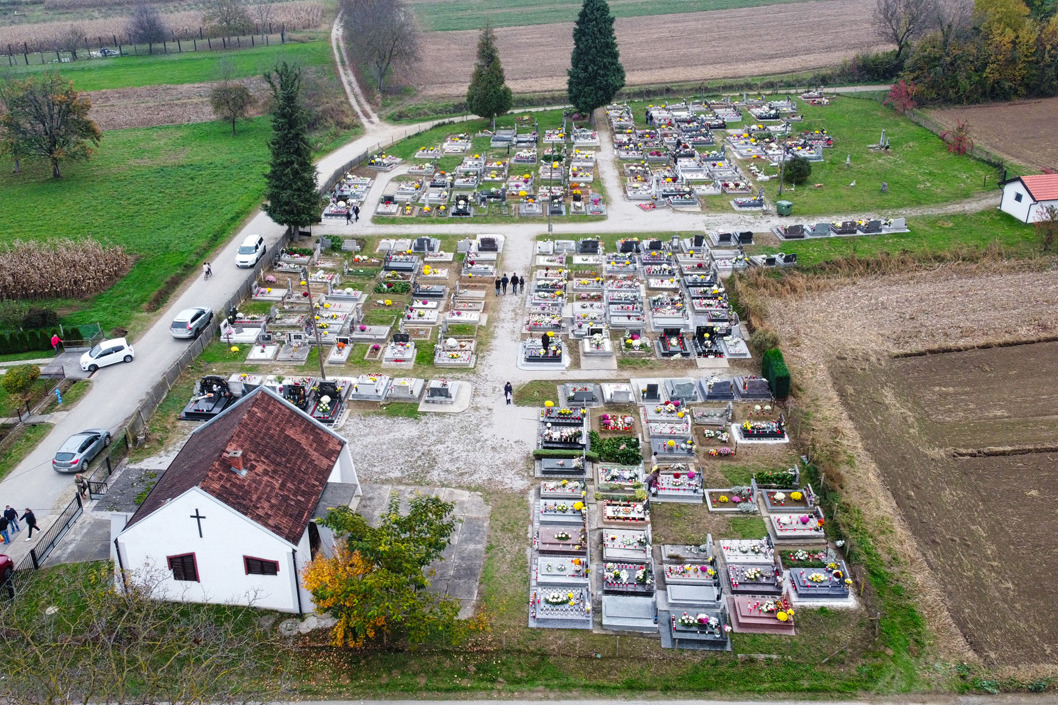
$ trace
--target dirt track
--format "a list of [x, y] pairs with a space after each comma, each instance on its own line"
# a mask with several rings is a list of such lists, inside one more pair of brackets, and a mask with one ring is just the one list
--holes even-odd
[[[857, 53], [883, 47], [873, 34], [871, 17], [862, 0], [825, 0], [797, 4], [624, 19], [616, 20], [616, 32], [628, 85], [694, 82], [706, 79], [789, 72], [835, 65]], [[564, 90], [572, 45], [572, 23], [496, 29], [496, 35], [508, 83], [514, 92]], [[424, 96], [463, 96], [473, 68], [478, 32], [474, 31], [427, 33], [420, 75]]]

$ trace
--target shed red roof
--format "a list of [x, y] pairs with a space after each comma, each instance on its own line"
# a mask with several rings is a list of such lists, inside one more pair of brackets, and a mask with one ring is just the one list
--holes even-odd
[[1058, 200], [1058, 174], [1043, 174], [1039, 175], [1030, 175], [1020, 177], [1033, 199], [1038, 202], [1045, 201]]
[[[300, 411], [263, 388], [259, 388], [193, 433], [130, 520], [129, 526], [151, 514], [170, 500], [196, 486], [292, 544], [298, 544], [316, 507], [345, 442]], [[245, 475], [234, 472], [226, 452], [242, 449]]]

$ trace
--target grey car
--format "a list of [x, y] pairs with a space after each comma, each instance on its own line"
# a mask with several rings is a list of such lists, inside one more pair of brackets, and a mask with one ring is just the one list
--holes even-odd
[[210, 324], [213, 318], [213, 311], [206, 307], [196, 307], [181, 310], [171, 323], [170, 330], [173, 337], [178, 339], [197, 338]]
[[111, 434], [107, 429], [88, 429], [69, 437], [57, 451], [52, 461], [52, 468], [58, 472], [81, 472], [111, 441]]

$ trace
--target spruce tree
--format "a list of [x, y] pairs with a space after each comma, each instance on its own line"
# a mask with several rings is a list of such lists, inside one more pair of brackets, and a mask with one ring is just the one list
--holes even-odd
[[513, 101], [511, 89], [505, 84], [505, 76], [495, 42], [495, 35], [491, 27], [487, 26], [482, 30], [477, 49], [477, 59], [467, 94], [467, 105], [469, 112], [492, 121], [492, 129], [495, 130], [495, 120], [497, 116], [507, 113], [512, 106]]
[[597, 108], [607, 105], [625, 84], [625, 73], [620, 61], [614, 29], [614, 20], [606, 0], [584, 0], [573, 31], [574, 47], [571, 58], [571, 67], [568, 71], [568, 98], [578, 112], [590, 114]]
[[268, 202], [264, 209], [276, 223], [295, 229], [311, 225], [319, 220], [321, 203], [316, 183], [316, 171], [311, 158], [311, 148], [307, 135], [308, 116], [300, 101], [301, 69], [282, 61], [265, 76], [274, 98], [274, 110], [272, 120], [273, 133], [269, 143], [271, 154], [270, 168], [266, 175], [266, 197]]

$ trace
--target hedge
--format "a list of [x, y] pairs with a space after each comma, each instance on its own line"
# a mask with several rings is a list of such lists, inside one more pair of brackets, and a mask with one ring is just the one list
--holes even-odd
[[592, 431], [589, 433], [590, 443], [589, 455], [597, 455], [601, 461], [630, 465], [638, 465], [643, 460], [638, 437], [626, 436], [613, 437], [602, 439], [597, 432]]
[[555, 458], [564, 459], [582, 457], [583, 453], [575, 450], [559, 449], [535, 449], [533, 452], [534, 459], [549, 458]]
[[777, 348], [772, 348], [765, 352], [762, 359], [762, 376], [768, 380], [772, 393], [776, 399], [784, 399], [789, 396], [791, 387], [791, 376], [781, 351]]

